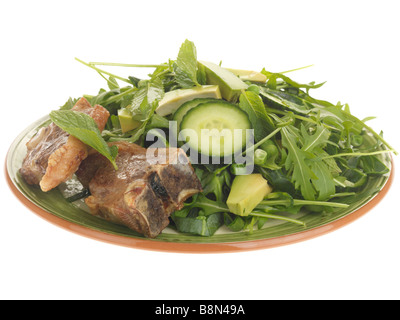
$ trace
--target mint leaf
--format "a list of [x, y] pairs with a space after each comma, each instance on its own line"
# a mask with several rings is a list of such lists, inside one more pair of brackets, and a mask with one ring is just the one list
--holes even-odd
[[59, 108], [61, 110], [68, 110], [72, 109], [78, 100], [79, 99], [73, 99], [70, 97], [64, 105]]
[[156, 77], [141, 83], [139, 89], [134, 95], [130, 109], [135, 118], [142, 121], [142, 124], [132, 132], [132, 135], [129, 139], [130, 142], [136, 142], [144, 133], [148, 124], [152, 118], [160, 100], [164, 97], [164, 89], [162, 79], [158, 77]]
[[186, 40], [181, 46], [178, 54], [177, 59], [173, 65], [176, 76], [176, 81], [184, 88], [189, 88], [195, 86], [199, 86], [197, 78], [197, 52], [194, 43], [188, 40]]
[[141, 121], [147, 118], [152, 108], [153, 104], [161, 100], [164, 95], [164, 90], [162, 80], [159, 78], [154, 78], [154, 79], [143, 81], [133, 96], [131, 105], [129, 109], [133, 115], [141, 115]]
[[132, 136], [127, 140], [130, 141], [132, 143], [136, 142], [145, 132], [148, 124], [152, 118], [156, 109], [158, 105], [158, 102], [156, 101], [149, 105], [149, 108], [145, 117], [142, 121], [142, 123], [139, 127], [132, 131]]
[[111, 76], [110, 75], [108, 80], [107, 78], [107, 83], [110, 90], [117, 89], [119, 89], [119, 86], [115, 78]]
[[118, 148], [115, 146], [109, 147], [101, 135], [101, 133], [93, 119], [88, 115], [83, 113], [70, 110], [58, 110], [50, 112], [50, 119], [60, 128], [94, 149], [107, 158], [113, 165], [116, 170], [118, 169], [115, 160], [118, 153]]

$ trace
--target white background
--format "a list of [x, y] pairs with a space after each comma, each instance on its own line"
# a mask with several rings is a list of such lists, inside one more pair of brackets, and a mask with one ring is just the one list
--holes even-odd
[[[313, 64], [312, 68], [291, 74], [296, 81], [328, 81], [314, 96], [334, 102], [348, 102], [353, 113], [359, 117], [378, 116], [369, 124], [378, 131], [383, 130], [386, 138], [396, 149], [400, 151], [399, 132], [400, 51], [399, 46], [399, 1], [208, 1], [116, 1], [2, 1], [0, 5], [0, 21], [1, 159], [5, 159], [8, 147], [19, 133], [34, 121], [60, 106], [70, 97], [96, 93], [106, 83], [97, 73], [75, 61], [74, 56], [89, 61], [105, 61], [139, 63], [160, 63], [175, 58], [181, 43], [187, 38], [196, 43], [199, 59], [217, 62], [222, 60], [224, 66], [259, 70], [263, 67], [276, 72]], [[399, 180], [396, 176], [392, 189], [378, 206], [357, 221], [334, 232], [305, 242], [271, 249], [239, 253], [201, 255], [164, 253], [132, 249], [104, 243], [71, 233], [49, 223], [26, 209], [9, 190], [2, 176], [0, 186], [1, 208], [0, 217], [0, 298], [5, 299], [400, 299], [400, 246]], [[137, 74], [135, 70], [111, 69], [120, 75]]]

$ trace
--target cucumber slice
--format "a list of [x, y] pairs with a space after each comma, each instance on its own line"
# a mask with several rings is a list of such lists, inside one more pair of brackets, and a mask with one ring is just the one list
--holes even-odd
[[173, 120], [177, 121], [177, 128], [180, 128], [181, 121], [188, 111], [192, 109], [202, 103], [213, 101], [217, 101], [217, 99], [209, 98], [197, 98], [186, 102], [180, 106], [174, 114], [173, 116]]
[[188, 111], [182, 120], [180, 127], [180, 132], [189, 147], [204, 155], [215, 157], [227, 156], [241, 151], [244, 147], [250, 137], [245, 130], [252, 128], [247, 114], [236, 105], [225, 101], [220, 100], [216, 101], [202, 103]]

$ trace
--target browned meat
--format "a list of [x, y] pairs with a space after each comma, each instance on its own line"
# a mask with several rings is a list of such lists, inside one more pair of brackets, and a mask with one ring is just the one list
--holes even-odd
[[56, 150], [67, 142], [68, 138], [68, 134], [62, 130], [53, 123], [52, 122], [49, 126], [41, 128], [31, 140], [26, 144], [28, 151], [23, 161], [22, 166], [20, 169], [20, 173], [27, 183], [34, 185], [39, 184], [46, 171], [49, 156]]
[[[75, 172], [78, 168], [82, 160], [87, 157], [89, 147], [75, 137], [71, 136], [62, 130], [53, 123], [48, 126], [41, 128], [35, 136], [26, 144], [28, 151], [20, 170], [22, 176], [28, 184], [39, 184], [43, 191], [48, 191], [59, 185], [60, 183], [69, 179]], [[109, 116], [109, 112], [101, 106], [97, 105], [93, 107], [90, 104], [85, 98], [81, 98], [71, 110], [82, 112], [87, 114], [93, 118], [102, 132]]]
[[117, 172], [108, 160], [98, 153], [89, 155], [82, 163], [76, 174], [83, 185], [89, 188], [91, 195], [86, 199], [86, 203], [93, 214], [118, 223], [123, 224], [147, 237], [155, 237], [168, 225], [170, 214], [174, 211], [182, 208], [184, 200], [201, 191], [201, 184], [183, 150], [178, 148], [154, 149], [154, 155], [146, 155], [148, 149], [126, 142], [115, 142], [119, 149], [116, 161], [118, 168]]

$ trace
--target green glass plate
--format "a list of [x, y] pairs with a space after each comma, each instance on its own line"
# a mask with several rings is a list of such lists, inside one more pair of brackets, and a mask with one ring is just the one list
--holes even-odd
[[338, 209], [329, 213], [302, 213], [292, 216], [305, 222], [306, 227], [288, 222], [269, 220], [262, 230], [255, 230], [251, 233], [247, 232], [231, 232], [223, 228], [211, 237], [204, 237], [177, 233], [168, 227], [156, 239], [148, 239], [124, 226], [112, 223], [91, 215], [87, 210], [83, 201], [67, 202], [64, 197], [66, 184], [47, 193], [42, 192], [39, 187], [27, 185], [18, 173], [26, 152], [26, 143], [37, 131], [39, 127], [49, 124], [49, 117], [43, 117], [28, 127], [18, 136], [10, 147], [6, 161], [6, 175], [10, 188], [14, 193], [27, 207], [46, 220], [75, 233], [102, 241], [119, 245], [141, 249], [172, 252], [205, 253], [211, 253], [240, 251], [269, 248], [292, 243], [316, 237], [339, 228], [353, 221], [367, 212], [379, 202], [387, 192], [390, 187], [393, 176], [393, 164], [389, 154], [381, 154], [381, 160], [392, 170], [387, 174], [382, 176], [370, 177], [363, 190], [353, 196], [341, 199], [341, 201], [350, 205], [344, 209]]

